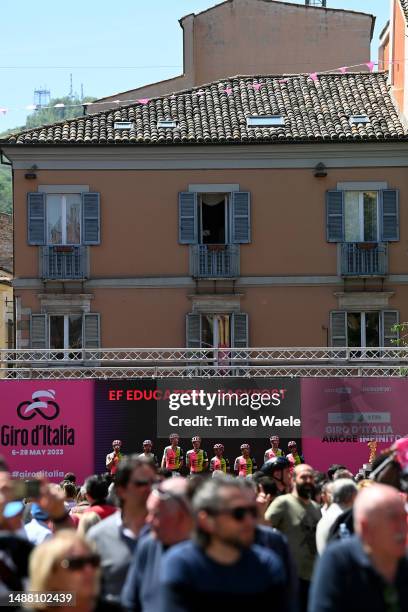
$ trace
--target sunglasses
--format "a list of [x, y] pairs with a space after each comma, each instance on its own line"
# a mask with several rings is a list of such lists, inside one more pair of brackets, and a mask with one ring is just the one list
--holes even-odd
[[101, 560], [99, 554], [90, 554], [86, 556], [81, 556], [64, 558], [60, 563], [60, 568], [67, 569], [71, 571], [75, 571], [82, 570], [85, 566], [89, 565], [94, 568], [99, 568]]
[[157, 482], [156, 480], [146, 479], [135, 479], [131, 481], [131, 484], [137, 487], [140, 487], [151, 486]]
[[239, 506], [234, 508], [229, 509], [225, 509], [213, 512], [210, 514], [227, 514], [232, 518], [237, 521], [243, 521], [247, 515], [251, 516], [253, 518], [257, 518], [258, 514], [256, 506]]

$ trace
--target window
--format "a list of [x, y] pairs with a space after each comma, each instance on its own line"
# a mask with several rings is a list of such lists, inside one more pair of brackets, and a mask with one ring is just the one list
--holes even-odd
[[361, 124], [365, 124], [370, 122], [370, 120], [367, 115], [351, 115], [349, 121], [351, 125]]
[[262, 116], [251, 116], [246, 119], [247, 123], [247, 127], [266, 127], [264, 128], [273, 127], [285, 126], [285, 118], [281, 115], [271, 115], [269, 116], [266, 115]]
[[175, 120], [169, 119], [165, 119], [167, 120], [161, 119], [163, 120], [158, 120], [157, 125], [158, 128], [161, 128], [174, 129], [178, 127], [178, 122]]
[[368, 348], [375, 347], [390, 347], [394, 346], [394, 342], [398, 337], [398, 333], [394, 331], [394, 327], [398, 322], [398, 312], [390, 310], [384, 311], [367, 311], [336, 311], [332, 312], [330, 317], [331, 343], [333, 347], [364, 347]]
[[50, 315], [49, 320], [49, 328], [50, 349], [78, 349], [82, 348], [82, 315], [78, 314], [72, 315]]
[[227, 348], [231, 347], [244, 348], [248, 347], [248, 315], [245, 313], [238, 312], [234, 313], [189, 313], [186, 318], [186, 338], [188, 347], [197, 348]]
[[118, 122], [114, 122], [114, 130], [128, 130], [132, 129], [134, 125], [133, 122], [125, 121], [116, 121]]
[[59, 195], [57, 194], [48, 194], [46, 201], [47, 233], [47, 244], [52, 245], [75, 245], [81, 243], [81, 194], [75, 194]]
[[226, 194], [217, 194], [211, 193], [199, 195], [199, 206], [200, 210], [199, 223], [199, 244], [224, 244], [228, 243], [229, 233], [229, 203]]
[[379, 219], [378, 208], [378, 192], [374, 191], [366, 191], [362, 192], [352, 191], [344, 191], [344, 207], [345, 239], [346, 242], [377, 242], [379, 239], [379, 230], [378, 223]]

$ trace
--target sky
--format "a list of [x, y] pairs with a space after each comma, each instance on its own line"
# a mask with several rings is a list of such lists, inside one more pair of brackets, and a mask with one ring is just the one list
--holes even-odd
[[[29, 0], [0, 0], [1, 8], [0, 65], [0, 131], [22, 125], [28, 113], [26, 107], [34, 103], [34, 89], [49, 89], [52, 97], [67, 95], [70, 90], [70, 73], [73, 79], [73, 91], [80, 94], [82, 83], [84, 93], [98, 98], [178, 75], [182, 73], [182, 30], [177, 20], [185, 15], [202, 11], [221, 2], [216, 0], [99, 0], [72, 0], [62, 3], [57, 0], [44, 0], [34, 3]], [[372, 47], [372, 60], [376, 61], [379, 34], [389, 17], [389, 0], [327, 0], [327, 6], [371, 13], [377, 17]], [[304, 0], [285, 0], [302, 4]], [[8, 109], [6, 113], [1, 112], [2, 107]]]

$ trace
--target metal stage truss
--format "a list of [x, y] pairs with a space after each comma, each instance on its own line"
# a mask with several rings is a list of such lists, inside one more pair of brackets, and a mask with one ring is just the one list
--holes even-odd
[[199, 377], [205, 378], [234, 376], [253, 378], [280, 377], [399, 377], [408, 375], [408, 347], [343, 348], [285, 347], [281, 348], [230, 348], [226, 349], [174, 348], [148, 348], [68, 349], [64, 350], [36, 349], [0, 350], [0, 379], [64, 379], [159, 378], [180, 377], [184, 378]]

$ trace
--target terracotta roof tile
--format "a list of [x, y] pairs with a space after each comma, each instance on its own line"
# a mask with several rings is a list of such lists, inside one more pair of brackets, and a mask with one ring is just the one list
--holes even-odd
[[[8, 136], [2, 143], [15, 144], [89, 145], [104, 144], [132, 145], [143, 144], [151, 145], [220, 143], [276, 142], [367, 141], [404, 139], [407, 134], [389, 92], [386, 73], [360, 73], [321, 74], [316, 82], [306, 75], [268, 76], [237, 76], [171, 95], [152, 99], [146, 104], [135, 104], [34, 129]], [[251, 115], [283, 115], [286, 124], [272, 128], [258, 127], [247, 127], [246, 119]], [[178, 123], [176, 128], [158, 128], [157, 123], [159, 119], [175, 119]], [[350, 115], [368, 115], [369, 123], [350, 125]], [[119, 130], [113, 125], [118, 121], [132, 122], [131, 129]]]

